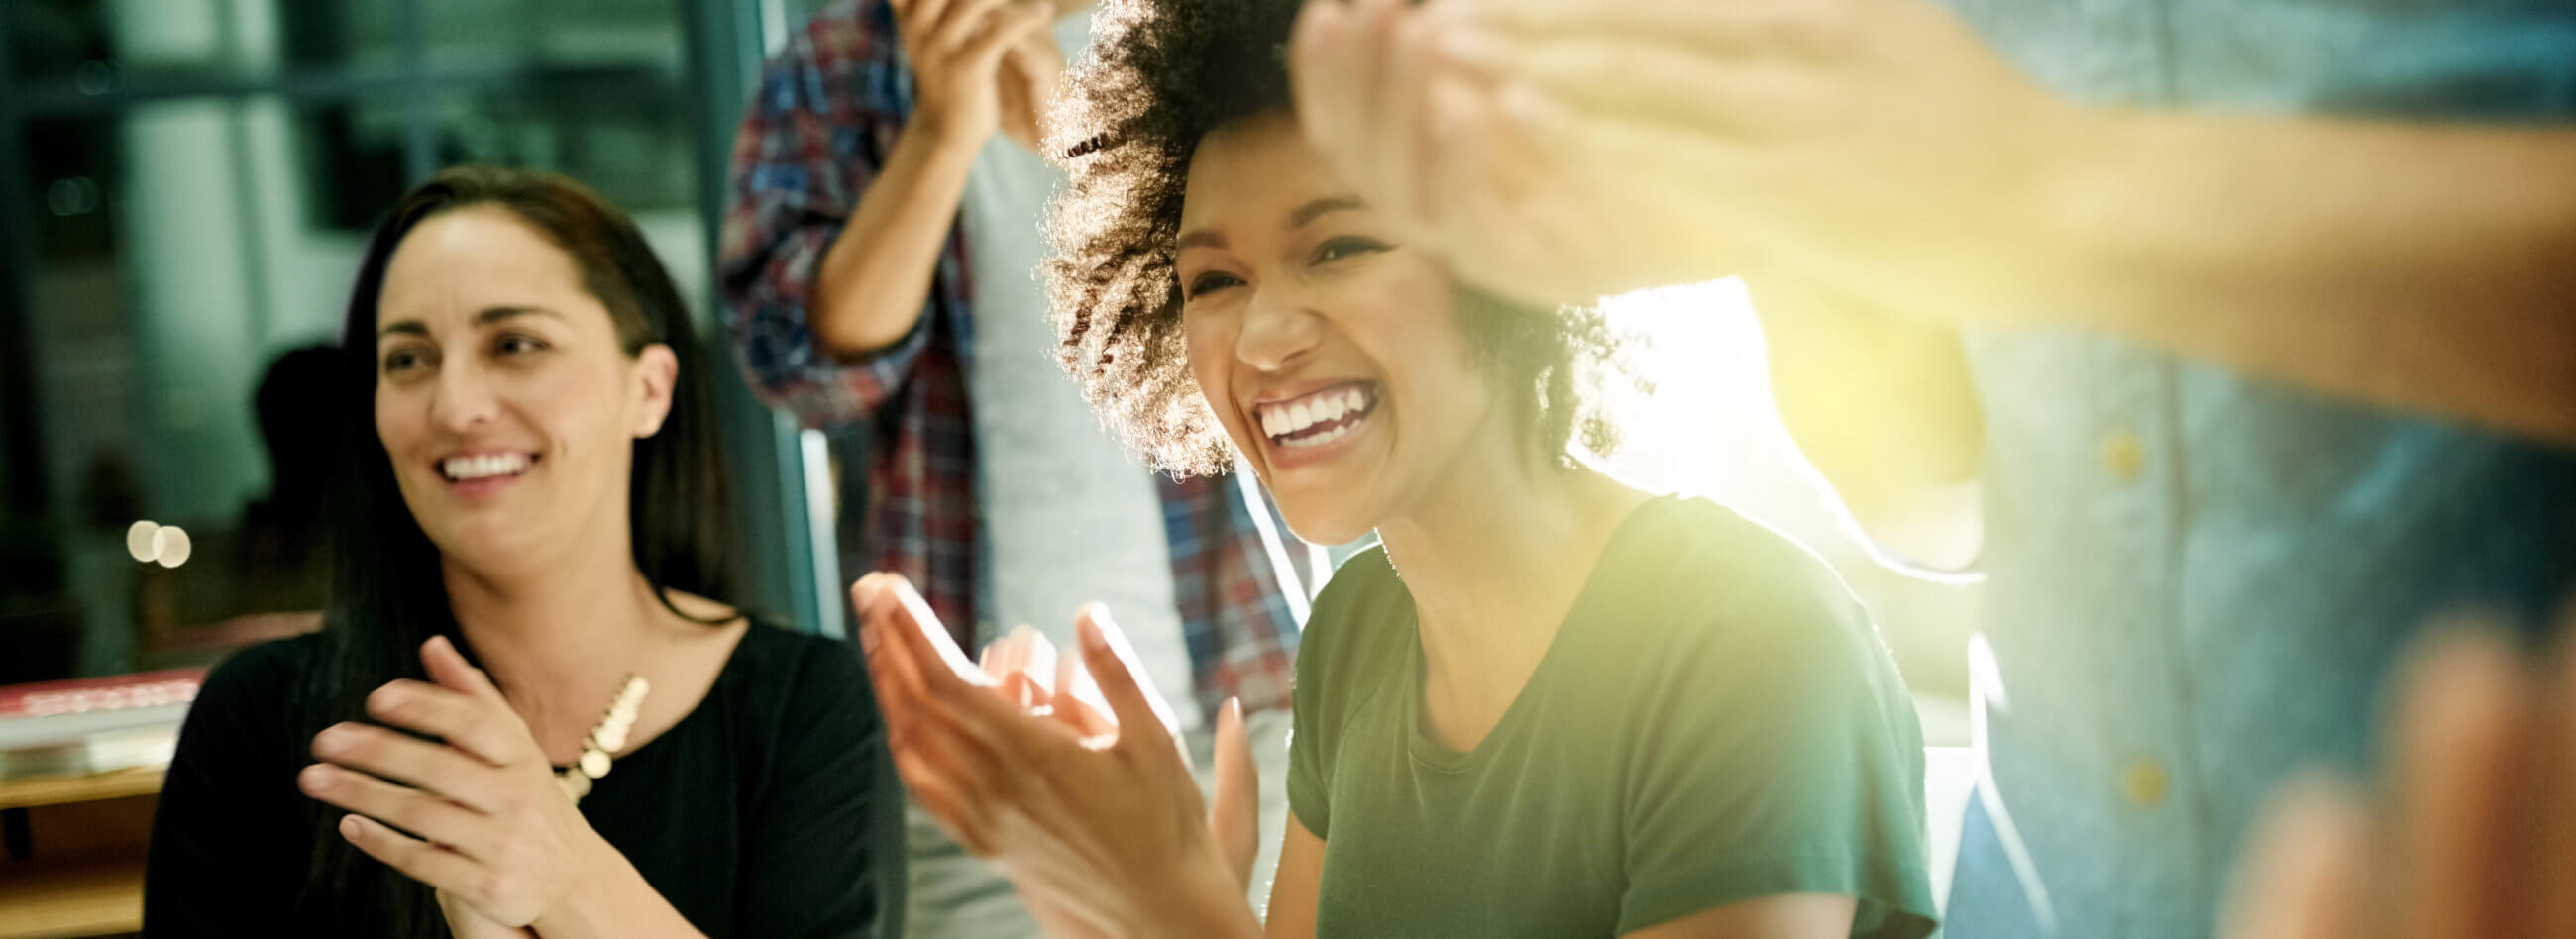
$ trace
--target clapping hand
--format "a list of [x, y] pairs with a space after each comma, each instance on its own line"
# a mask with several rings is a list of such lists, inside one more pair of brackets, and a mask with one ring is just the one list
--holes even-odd
[[[365, 711], [386, 727], [348, 721], [326, 728], [311, 741], [316, 762], [299, 774], [299, 787], [309, 796], [350, 812], [339, 823], [340, 834], [365, 853], [435, 890], [452, 926], [461, 935], [513, 935], [520, 927], [541, 926], [575, 894], [634, 874], [626, 859], [600, 837], [558, 787], [551, 767], [525, 724], [487, 677], [441, 636], [425, 643], [420, 653], [431, 682], [397, 680], [369, 694]], [[430, 736], [428, 741], [388, 728]]]
[[2362, 792], [2322, 780], [2296, 788], [2284, 799], [2250, 850], [2225, 936], [2247, 939], [2576, 939], [2576, 647], [2566, 650], [2544, 671], [2527, 666], [2510, 646], [2479, 630], [2445, 637], [2414, 662], [2398, 710], [2383, 792]]
[[1193, 923], [1258, 931], [1243, 897], [1254, 839], [1252, 765], [1237, 706], [1229, 704], [1219, 723], [1218, 808], [1228, 816], [1211, 823], [1186, 760], [1154, 695], [1103, 607], [1088, 607], [1077, 621], [1082, 666], [1098, 689], [1098, 705], [1083, 703], [1063, 682], [1037, 683], [1021, 670], [1006, 698], [1002, 681], [967, 659], [907, 581], [893, 574], [871, 574], [852, 587], [871, 675], [885, 713], [895, 765], [909, 792], [961, 847], [1000, 866], [1049, 929], [1061, 935], [1136, 935]]

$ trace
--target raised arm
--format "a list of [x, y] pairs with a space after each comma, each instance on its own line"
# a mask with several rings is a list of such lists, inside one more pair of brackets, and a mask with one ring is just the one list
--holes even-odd
[[[769, 65], [735, 146], [732, 198], [724, 228], [718, 276], [726, 294], [725, 321], [755, 390], [813, 427], [866, 418], [900, 386], [921, 344], [919, 326], [975, 155], [998, 124], [1000, 64], [1013, 43], [1041, 31], [1053, 8], [1031, 0], [901, 0], [892, 5], [898, 51], [868, 18], [886, 15], [885, 6], [860, 6], [861, 23], [811, 29]], [[907, 122], [892, 83], [868, 77], [909, 62], [917, 91]]]
[[2029, 81], [1934, 0], [1713, 4], [1684, 0], [1483, 0], [1403, 14], [1385, 4], [1309, 5], [1296, 48], [1301, 120], [1371, 203], [1411, 211], [1419, 240], [1443, 248], [1469, 277], [1499, 289], [1550, 301], [1761, 270], [1787, 271], [1933, 323], [2004, 328], [2071, 326], [2115, 333], [2197, 359], [2379, 405], [2443, 415], [2576, 445], [2576, 296], [2565, 272], [2576, 263], [2576, 129], [2121, 110], [2069, 101]]

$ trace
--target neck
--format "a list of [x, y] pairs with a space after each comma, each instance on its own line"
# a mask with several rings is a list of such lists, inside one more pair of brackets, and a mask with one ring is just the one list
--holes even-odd
[[[1435, 685], [1464, 689], [1504, 683], [1513, 693], [1554, 638], [1613, 528], [1645, 496], [1587, 467], [1565, 468], [1540, 457], [1509, 459], [1513, 472], [1463, 469], [1430, 490], [1436, 495], [1402, 517], [1380, 524], [1378, 534], [1414, 601], [1429, 678]], [[1497, 461], [1461, 460], [1462, 466], [1496, 467]]]
[[618, 538], [616, 551], [589, 552], [564, 564], [503, 574], [470, 570], [451, 561], [444, 566], [444, 579], [459, 630], [488, 674], [543, 742], [548, 727], [558, 723], [586, 728], [636, 663], [618, 650], [634, 650], [665, 611]]

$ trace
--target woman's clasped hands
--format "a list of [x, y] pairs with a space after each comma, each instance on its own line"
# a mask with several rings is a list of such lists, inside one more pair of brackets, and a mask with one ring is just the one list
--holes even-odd
[[460, 937], [524, 935], [567, 916], [575, 898], [636, 876], [627, 860], [595, 832], [557, 783], [553, 770], [525, 724], [485, 674], [468, 663], [446, 638], [432, 638], [420, 651], [431, 682], [396, 680], [368, 695], [365, 712], [385, 727], [348, 721], [324, 729], [311, 740], [315, 763], [298, 774], [304, 794], [352, 813], [339, 821], [339, 833], [365, 853], [434, 890], [451, 927]]

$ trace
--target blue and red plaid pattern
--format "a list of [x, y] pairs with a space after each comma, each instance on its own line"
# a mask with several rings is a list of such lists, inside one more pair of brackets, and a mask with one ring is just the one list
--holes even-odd
[[[806, 310], [817, 267], [896, 142], [911, 112], [914, 90], [890, 7], [881, 0], [845, 0], [826, 9], [793, 35], [780, 55], [768, 62], [735, 143], [717, 275], [726, 299], [722, 317], [749, 382], [762, 399], [791, 413], [805, 427], [864, 431], [868, 465], [867, 519], [858, 556], [875, 569], [899, 572], [917, 584], [935, 612], [971, 647], [982, 624], [979, 567], [983, 535], [975, 488], [976, 448], [966, 381], [973, 326], [965, 241], [952, 230], [919, 324], [897, 344], [856, 361], [839, 360], [816, 340]], [[1159, 479], [1177, 598], [1201, 705], [1210, 714], [1228, 696], [1239, 696], [1247, 710], [1287, 707], [1304, 602], [1290, 597], [1283, 575], [1313, 580], [1321, 573], [1283, 564], [1285, 530], [1264, 500], [1249, 500], [1234, 478]], [[1273, 524], [1255, 518], [1255, 501]]]

